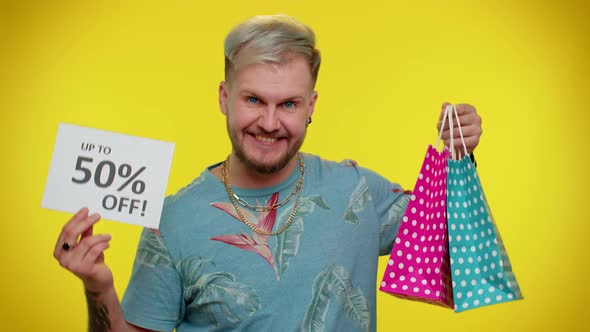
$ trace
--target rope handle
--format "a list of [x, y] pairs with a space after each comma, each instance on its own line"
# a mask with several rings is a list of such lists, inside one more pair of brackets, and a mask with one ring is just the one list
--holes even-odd
[[435, 146], [438, 150], [442, 137], [442, 132], [447, 118], [449, 122], [450, 136], [450, 144], [449, 149], [451, 157], [454, 161], [458, 159], [456, 155], [457, 153], [454, 146], [453, 129], [453, 120], [452, 122], [453, 114], [456, 117], [461, 140], [465, 155], [470, 155], [467, 151], [466, 147], [457, 110], [455, 105], [448, 104], [445, 108], [440, 128], [438, 129], [439, 133]]

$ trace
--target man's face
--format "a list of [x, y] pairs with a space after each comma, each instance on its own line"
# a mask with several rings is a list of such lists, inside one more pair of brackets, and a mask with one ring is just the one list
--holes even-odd
[[301, 146], [305, 137], [307, 122], [313, 111], [317, 95], [313, 88], [310, 66], [302, 57], [294, 57], [284, 64], [254, 64], [246, 66], [233, 73], [228, 81], [220, 83], [219, 94], [221, 111], [227, 116], [227, 127], [234, 153], [238, 160], [248, 168], [264, 174], [271, 174], [281, 169], [292, 160]]

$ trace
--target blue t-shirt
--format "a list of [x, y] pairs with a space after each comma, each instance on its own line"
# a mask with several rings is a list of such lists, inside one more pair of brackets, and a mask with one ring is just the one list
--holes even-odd
[[[409, 199], [399, 185], [393, 184], [370, 170], [359, 167], [353, 162], [334, 163], [309, 154], [302, 154], [305, 173], [299, 209], [287, 231], [275, 236], [263, 236], [254, 232], [239, 219], [223, 185], [209, 170], [219, 164], [211, 166], [189, 185], [166, 199], [159, 230], [145, 229], [141, 236], [130, 282], [122, 302], [125, 318], [131, 323], [148, 329], [170, 331], [176, 328], [178, 332], [193, 331], [374, 331], [376, 314], [376, 275], [379, 255], [388, 255]], [[235, 193], [249, 203], [259, 205], [281, 201], [293, 191], [299, 175], [297, 168], [284, 183], [269, 188], [252, 190], [234, 188]], [[273, 224], [272, 231], [280, 229], [288, 219], [297, 198], [293, 197], [286, 205], [269, 212], [258, 212], [240, 206], [243, 215], [255, 225]]]

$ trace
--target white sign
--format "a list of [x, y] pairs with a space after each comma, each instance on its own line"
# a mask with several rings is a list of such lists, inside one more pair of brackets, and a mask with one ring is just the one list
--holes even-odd
[[67, 212], [75, 212], [85, 205], [92, 212], [98, 212], [104, 218], [158, 229], [174, 148], [173, 143], [115, 133], [67, 124], [60, 124], [58, 131], [42, 203], [42, 207]]

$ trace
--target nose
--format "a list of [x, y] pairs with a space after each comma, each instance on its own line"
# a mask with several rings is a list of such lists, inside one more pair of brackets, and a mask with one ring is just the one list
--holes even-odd
[[258, 124], [261, 128], [267, 132], [273, 132], [279, 130], [280, 126], [280, 119], [279, 110], [273, 105], [269, 105], [268, 108], [262, 111], [258, 120]]

